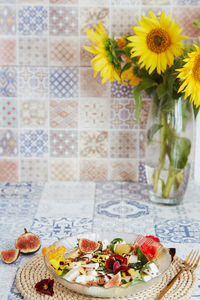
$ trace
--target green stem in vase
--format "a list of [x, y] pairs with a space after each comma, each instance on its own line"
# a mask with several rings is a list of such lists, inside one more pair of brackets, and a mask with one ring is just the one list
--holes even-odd
[[162, 194], [163, 198], [167, 198], [169, 197], [172, 186], [175, 182], [177, 174], [179, 171], [170, 166], [169, 169], [168, 177], [165, 185], [163, 189]]
[[166, 148], [166, 127], [165, 114], [162, 112], [161, 111], [160, 118], [160, 123], [162, 126], [160, 130], [160, 154], [158, 168], [155, 169], [153, 175], [153, 179], [152, 177], [154, 192], [157, 192], [159, 177], [160, 179], [160, 173], [163, 167], [165, 162]]

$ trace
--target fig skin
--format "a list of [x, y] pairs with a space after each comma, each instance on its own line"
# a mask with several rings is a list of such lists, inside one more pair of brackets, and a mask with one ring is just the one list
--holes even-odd
[[16, 239], [15, 244], [16, 248], [23, 254], [31, 254], [36, 252], [40, 249], [41, 245], [41, 241], [39, 237], [37, 235], [30, 232], [27, 232], [26, 228], [24, 229], [25, 233], [21, 235]]
[[101, 245], [97, 242], [86, 239], [82, 238], [84, 239], [80, 239], [78, 240], [79, 244], [79, 249], [82, 251], [80, 252], [87, 253], [92, 253], [98, 250], [100, 246]]
[[[7, 264], [10, 264], [14, 262], [18, 259], [20, 253], [19, 249], [11, 249], [9, 250], [1, 251], [0, 254], [2, 261]], [[5, 256], [9, 256], [9, 251], [10, 253], [10, 254], [12, 258], [13, 259], [8, 260], [8, 257], [7, 260]]]

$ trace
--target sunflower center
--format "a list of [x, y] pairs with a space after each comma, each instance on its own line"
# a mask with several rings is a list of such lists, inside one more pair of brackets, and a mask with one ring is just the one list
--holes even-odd
[[195, 80], [199, 82], [200, 82], [200, 54], [196, 57], [193, 70], [193, 75]]
[[147, 36], [147, 45], [148, 47], [152, 52], [159, 53], [165, 52], [171, 44], [171, 40], [169, 35], [166, 30], [165, 30], [161, 28], [157, 28], [150, 31]]

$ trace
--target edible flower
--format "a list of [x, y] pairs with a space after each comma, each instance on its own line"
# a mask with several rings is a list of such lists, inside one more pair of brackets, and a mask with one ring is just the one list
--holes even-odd
[[93, 262], [97, 262], [103, 264], [105, 264], [106, 258], [106, 256], [104, 255], [98, 255], [98, 256], [93, 258], [92, 260]]
[[53, 268], [54, 268], [56, 273], [58, 276], [62, 275], [63, 271], [65, 268], [70, 266], [71, 265], [71, 261], [69, 260], [66, 261], [62, 256], [59, 256], [50, 260], [49, 261], [49, 262]]
[[108, 258], [105, 263], [105, 267], [109, 270], [115, 273], [117, 273], [119, 272], [128, 270], [129, 268], [127, 264], [128, 264], [128, 262], [127, 258], [124, 257], [120, 255], [117, 254], [113, 256]]
[[45, 294], [51, 296], [53, 296], [54, 293], [53, 288], [54, 283], [54, 279], [51, 280], [50, 278], [48, 279], [44, 279], [39, 282], [35, 284], [35, 288], [37, 292]]

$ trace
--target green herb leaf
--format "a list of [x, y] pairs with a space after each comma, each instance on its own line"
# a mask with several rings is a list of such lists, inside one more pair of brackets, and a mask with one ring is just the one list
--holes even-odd
[[137, 277], [135, 278], [131, 281], [129, 286], [139, 283], [141, 283], [145, 281], [141, 278]]
[[136, 252], [136, 254], [138, 258], [138, 261], [139, 259], [144, 266], [148, 261], [147, 257], [145, 256], [140, 248], [141, 247], [137, 247]]
[[127, 282], [125, 279], [121, 279], [121, 283], [124, 284], [128, 283]]
[[140, 270], [143, 266], [143, 263], [141, 262], [135, 262], [137, 263], [132, 263], [128, 264], [128, 267], [132, 268], [136, 270]]
[[153, 124], [150, 128], [147, 133], [147, 141], [149, 145], [152, 141], [154, 135], [159, 129], [160, 131], [161, 126], [162, 127], [164, 126], [160, 124]]
[[189, 139], [187, 138], [180, 137], [176, 136], [172, 136], [169, 147], [169, 153], [170, 165], [175, 168], [178, 169], [182, 169], [186, 166], [187, 162], [191, 147], [191, 143]]

